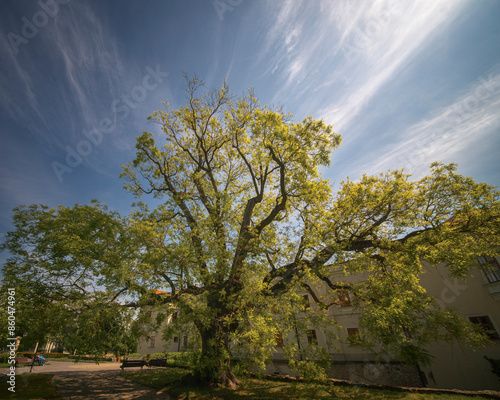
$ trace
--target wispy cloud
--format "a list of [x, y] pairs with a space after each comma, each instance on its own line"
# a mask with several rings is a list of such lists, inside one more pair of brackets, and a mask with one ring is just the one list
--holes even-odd
[[[106, 30], [102, 21], [86, 3], [72, 2], [62, 9], [54, 20], [48, 25], [18, 54], [14, 54], [4, 35], [0, 35], [0, 48], [5, 57], [4, 69], [10, 73], [2, 78], [2, 89], [0, 93], [0, 106], [6, 110], [11, 118], [23, 121], [26, 127], [45, 141], [62, 149], [71, 141], [77, 139], [83, 129], [99, 120], [102, 107], [103, 92], [111, 97], [126, 80], [123, 62], [112, 36]], [[51, 70], [42, 69], [47, 63], [52, 66]]]
[[340, 40], [336, 48], [336, 55], [344, 55], [343, 63], [338, 66], [336, 74], [345, 76], [349, 84], [344, 91], [320, 111], [320, 115], [326, 119], [335, 123], [337, 129], [344, 130], [381, 88], [395, 77], [398, 71], [416, 55], [420, 49], [436, 35], [450, 24], [462, 8], [465, 2], [461, 1], [450, 2], [445, 0], [416, 1], [399, 3], [382, 1], [373, 2], [371, 7], [343, 7], [340, 13], [336, 7], [330, 7], [331, 18], [339, 30]]
[[395, 143], [386, 145], [383, 149], [372, 156], [364, 158], [353, 172], [354, 177], [366, 172], [370, 174], [403, 167], [417, 177], [423, 176], [428, 170], [429, 165], [434, 161], [449, 162], [453, 161], [464, 151], [474, 151], [486, 137], [498, 131], [500, 124], [500, 74], [499, 72], [479, 77], [474, 84], [452, 102], [432, 113], [425, 119], [409, 127], [399, 135]]
[[272, 102], [280, 102], [293, 96], [295, 100], [314, 92], [315, 96], [308, 99], [309, 109], [315, 110], [315, 115], [335, 124], [337, 130], [342, 133], [377, 93], [382, 89], [428, 44], [451, 24], [467, 2], [463, 0], [452, 2], [445, 0], [423, 0], [407, 2], [397, 2], [389, 0], [379, 0], [368, 3], [344, 0], [311, 2], [291, 1], [276, 2], [268, 0], [268, 18], [263, 23], [266, 29], [264, 50], [254, 65], [267, 64], [266, 74], [275, 74], [278, 84]]
[[[33, 89], [33, 83], [32, 79], [25, 68], [21, 64], [20, 59], [14, 52], [5, 34], [0, 34], [0, 51], [3, 56], [3, 63], [10, 67], [0, 75], [0, 87], [3, 88], [0, 92], [0, 104], [4, 111], [12, 118], [24, 117], [26, 112], [26, 103], [38, 116], [42, 116], [39, 109], [39, 104]], [[13, 85], [13, 79], [20, 87], [25, 96], [23, 102], [18, 102], [18, 92], [13, 90], [8, 90]]]
[[[102, 21], [91, 8], [82, 4], [72, 4], [66, 17], [57, 19], [55, 28], [51, 32], [54, 44], [52, 56], [60, 61], [62, 67], [63, 77], [68, 84], [70, 91], [65, 92], [71, 106], [75, 105], [82, 118], [82, 129], [93, 125], [101, 118], [102, 106], [100, 98], [113, 98], [121, 86], [125, 86], [127, 82], [127, 75], [124, 68], [124, 63], [113, 37], [106, 30]], [[108, 95], [103, 97], [103, 92]], [[80, 135], [81, 131], [75, 134]]]

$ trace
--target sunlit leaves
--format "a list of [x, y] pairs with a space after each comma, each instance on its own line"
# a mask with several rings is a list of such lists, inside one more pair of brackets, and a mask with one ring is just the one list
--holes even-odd
[[[230, 370], [229, 347], [262, 366], [276, 350], [276, 331], [283, 339], [282, 351], [299, 370], [308, 370], [302, 359], [325, 357], [317, 348], [303, 343], [305, 333], [313, 327], [323, 332], [331, 349], [338, 339], [330, 311], [340, 303], [339, 291], [348, 291], [360, 317], [361, 343], [382, 355], [391, 355], [409, 362], [429, 362], [424, 346], [435, 340], [463, 339], [477, 345], [482, 339], [460, 318], [436, 307], [420, 283], [424, 263], [446, 265], [452, 276], [466, 277], [478, 254], [495, 255], [500, 238], [500, 197], [496, 188], [457, 174], [455, 165], [432, 164], [429, 176], [417, 181], [401, 170], [342, 182], [336, 195], [329, 181], [322, 178], [318, 168], [330, 165], [331, 152], [340, 145], [341, 139], [329, 124], [309, 117], [295, 123], [292, 115], [260, 104], [252, 91], [240, 97], [232, 96], [226, 83], [218, 90], [204, 91], [202, 82], [196, 78], [187, 81], [186, 104], [174, 110], [167, 104], [148, 118], [159, 127], [153, 132], [145, 132], [136, 139], [136, 158], [122, 169], [126, 189], [138, 196], [154, 196], [154, 207], [140, 202], [126, 219], [98, 204], [53, 210], [41, 206], [21, 207], [14, 212], [15, 230], [7, 235], [6, 247], [14, 256], [4, 268], [5, 274], [32, 282], [38, 278], [53, 299], [81, 309], [128, 299], [131, 306], [163, 306], [167, 316], [179, 311], [177, 321], [166, 328], [165, 336], [173, 335], [182, 327], [197, 330], [201, 344], [200, 373], [204, 376], [228, 376]], [[304, 310], [303, 293], [315, 300], [310, 309]], [[156, 295], [155, 288], [169, 291], [163, 295]]]

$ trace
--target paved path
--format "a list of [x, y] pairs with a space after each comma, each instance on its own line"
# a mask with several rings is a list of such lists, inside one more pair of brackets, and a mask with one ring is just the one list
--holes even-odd
[[[153, 389], [133, 382], [118, 375], [121, 363], [103, 363], [99, 364], [91, 363], [78, 363], [58, 361], [50, 361], [46, 366], [34, 366], [32, 373], [49, 373], [54, 374], [53, 382], [56, 383], [57, 389], [62, 398], [66, 400], [110, 399], [159, 399], [166, 400], [170, 397], [165, 393], [158, 393]], [[30, 367], [16, 367], [16, 376], [30, 371]], [[9, 370], [5, 368], [0, 369], [0, 375], [6, 374]], [[126, 370], [138, 370], [141, 368], [129, 368]]]
[[[118, 362], [104, 363], [97, 364], [92, 362], [80, 362], [78, 363], [62, 361], [49, 361], [46, 365], [42, 366], [34, 365], [31, 373], [48, 373], [90, 371], [104, 371], [106, 370], [119, 372], [121, 371], [120, 367], [121, 363]], [[24, 373], [30, 372], [30, 366], [22, 366], [16, 368], [16, 375]], [[8, 368], [0, 368], [0, 374], [5, 374], [8, 372]], [[140, 366], [136, 368], [129, 368], [126, 370], [139, 370]]]

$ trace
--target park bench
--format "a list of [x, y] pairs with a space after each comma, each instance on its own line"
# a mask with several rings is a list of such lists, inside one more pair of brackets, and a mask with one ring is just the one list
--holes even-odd
[[152, 366], [161, 367], [166, 367], [167, 365], [167, 356], [163, 358], [157, 358], [149, 360], [148, 364], [148, 367], [154, 367]]
[[32, 361], [32, 359], [28, 357], [15, 357], [15, 364], [16, 368], [19, 364], [30, 365], [31, 365]]
[[122, 361], [122, 365], [120, 367], [122, 370], [127, 367], [141, 367], [141, 370], [145, 364], [146, 366], [146, 361], [144, 360], [140, 357], [130, 357]]

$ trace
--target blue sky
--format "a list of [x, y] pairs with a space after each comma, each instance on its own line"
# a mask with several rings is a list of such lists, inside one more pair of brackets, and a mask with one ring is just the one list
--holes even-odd
[[183, 73], [196, 74], [210, 87], [219, 86], [226, 78], [234, 94], [253, 87], [262, 104], [282, 107], [298, 120], [310, 115], [333, 124], [344, 142], [332, 157], [332, 166], [323, 172], [335, 185], [348, 176], [355, 180], [363, 173], [376, 173], [403, 167], [417, 178], [423, 177], [432, 161], [457, 162], [461, 173], [491, 184], [500, 185], [500, 2], [495, 0], [457, 0], [379, 1], [235, 0], [131, 1], [47, 0], [35, 1], [7, 0], [0, 2], [0, 133], [0, 237], [11, 228], [12, 208], [20, 204], [42, 203], [51, 206], [89, 203], [94, 197], [126, 215], [134, 198], [121, 188], [120, 166], [134, 159], [135, 138], [143, 131], [157, 129], [145, 119], [167, 99], [174, 108], [185, 103]]

